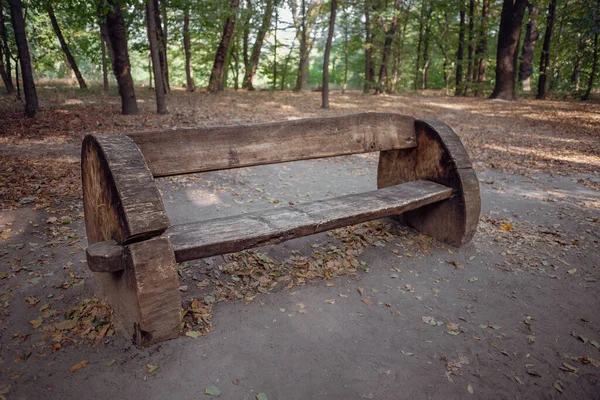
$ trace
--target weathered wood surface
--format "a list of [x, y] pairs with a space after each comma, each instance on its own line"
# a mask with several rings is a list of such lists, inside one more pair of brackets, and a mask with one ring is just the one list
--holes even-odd
[[423, 181], [417, 181], [370, 192], [350, 195], [288, 207], [278, 208], [264, 211], [194, 223], [174, 226], [166, 232], [172, 243], [177, 261], [181, 262], [221, 254], [235, 252], [254, 247], [278, 243], [295, 238], [397, 214], [449, 198], [452, 193], [451, 189], [433, 182]]
[[183, 129], [158, 132], [134, 133], [127, 135], [138, 145], [155, 177], [276, 163], [386, 150], [416, 147], [414, 121], [413, 117], [390, 113], [363, 113], [334, 117], [305, 119], [263, 124]]
[[126, 266], [124, 258], [124, 247], [118, 244], [113, 240], [106, 241], [90, 244], [86, 250], [87, 264], [91, 271], [96, 272], [117, 272], [125, 269]]
[[[178, 278], [173, 251], [167, 238], [158, 236], [170, 226], [162, 201], [152, 176], [139, 150], [133, 141], [126, 136], [114, 135], [89, 135], [84, 140], [82, 150], [82, 172], [85, 222], [91, 256], [90, 268], [107, 269], [120, 269], [116, 272], [94, 272], [94, 278], [114, 310], [117, 324], [132, 336], [138, 345], [142, 346], [162, 340], [177, 337], [179, 326], [179, 312], [181, 305], [178, 288]], [[118, 264], [107, 265], [111, 257], [116, 263], [118, 258], [114, 251], [109, 251], [105, 260], [98, 254], [100, 243], [107, 241], [125, 246], [126, 250]], [[148, 300], [154, 296], [155, 302]]]
[[84, 209], [87, 234], [89, 243], [113, 239], [120, 244], [143, 239], [159, 235], [171, 225], [166, 214], [162, 200], [153, 178], [141, 153], [133, 141], [126, 136], [118, 135], [87, 135], [82, 144], [82, 170]]
[[381, 152], [378, 169], [378, 187], [383, 188], [420, 179], [426, 179], [453, 188], [453, 197], [449, 200], [441, 203], [429, 205], [405, 214], [406, 221], [416, 229], [443, 242], [458, 246], [468, 243], [473, 237], [476, 230], [481, 208], [479, 184], [470, 159], [460, 140], [454, 131], [444, 123], [432, 120], [415, 122], [418, 146], [414, 149], [394, 150]]
[[144, 241], [126, 246], [126, 258], [128, 266], [124, 272], [124, 280], [135, 287], [135, 297], [127, 310], [127, 319], [130, 325], [125, 328], [131, 334], [136, 345], [143, 347], [162, 341], [178, 337], [180, 329], [181, 317], [181, 301], [179, 293], [179, 281], [178, 270], [172, 247], [167, 237], [157, 237]]

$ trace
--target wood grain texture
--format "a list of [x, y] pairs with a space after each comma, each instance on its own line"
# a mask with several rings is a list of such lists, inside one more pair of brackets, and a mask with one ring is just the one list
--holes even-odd
[[334, 117], [305, 119], [263, 124], [183, 129], [159, 132], [134, 133], [127, 135], [137, 144], [149, 165], [153, 175], [157, 177], [301, 160], [386, 150], [416, 147], [414, 121], [413, 117], [389, 113], [364, 113]]
[[176, 260], [180, 262], [239, 251], [249, 248], [278, 243], [294, 238], [304, 236], [397, 214], [449, 198], [453, 192], [450, 188], [428, 181], [416, 181], [379, 190], [340, 197], [288, 207], [284, 207], [258, 212], [189, 224], [174, 226], [167, 231], [175, 252]]
[[[82, 172], [85, 220], [88, 241], [92, 255], [98, 249], [95, 244], [111, 240], [127, 249], [118, 266], [105, 266], [104, 269], [121, 269], [116, 272], [93, 272], [94, 278], [103, 294], [115, 311], [116, 321], [119, 327], [131, 335], [142, 345], [177, 336], [179, 325], [178, 315], [181, 305], [179, 300], [178, 283], [173, 251], [166, 238], [157, 237], [170, 226], [162, 201], [152, 176], [137, 146], [127, 136], [111, 135], [89, 135], [84, 140], [82, 148]], [[161, 304], [152, 303], [148, 298], [148, 293], [157, 293]], [[151, 319], [155, 317], [164, 318], [165, 324], [171, 324], [168, 328]], [[171, 317], [163, 317], [163, 311], [165, 307], [174, 312]], [[93, 259], [90, 267], [95, 268]]]
[[86, 252], [87, 264], [91, 271], [96, 272], [117, 272], [125, 269], [124, 251], [124, 247], [118, 244], [113, 240], [107, 240], [109, 241], [97, 242], [87, 247]]
[[126, 259], [129, 267], [125, 270], [125, 280], [135, 287], [135, 303], [131, 305], [122, 305], [120, 312], [121, 318], [126, 318], [128, 325], [124, 327], [132, 336], [134, 343], [141, 348], [166, 340], [178, 337], [180, 329], [181, 317], [181, 301], [179, 293], [179, 282], [178, 271], [172, 246], [167, 237], [156, 237], [145, 241], [131, 244], [126, 247]]
[[116, 135], [87, 135], [82, 144], [82, 169], [84, 212], [88, 241], [91, 245], [96, 242], [112, 239], [122, 244], [159, 235], [171, 224], [166, 214], [162, 200], [151, 174], [141, 153], [133, 141], [126, 136]]
[[451, 199], [442, 203], [429, 205], [405, 214], [406, 221], [418, 230], [443, 242], [456, 246], [460, 246], [470, 241], [475, 233], [481, 208], [479, 184], [468, 155], [456, 133], [443, 122], [430, 120], [417, 120], [415, 124], [418, 144], [415, 149], [385, 151], [380, 153], [378, 169], [378, 187], [382, 188], [419, 179], [427, 179], [452, 188], [454, 193]]

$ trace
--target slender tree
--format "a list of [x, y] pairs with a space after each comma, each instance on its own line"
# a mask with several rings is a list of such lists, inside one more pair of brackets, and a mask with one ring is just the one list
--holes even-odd
[[267, 32], [269, 30], [274, 9], [274, 0], [266, 0], [265, 7], [265, 12], [264, 12], [261, 25], [257, 33], [256, 39], [252, 49], [252, 52], [247, 65], [244, 79], [246, 83], [246, 88], [251, 91], [254, 90], [253, 83], [254, 76], [256, 72], [264, 39]]
[[[169, 39], [168, 36], [168, 25], [167, 4], [167, 0], [160, 0], [160, 19], [157, 19], [157, 29], [161, 30], [162, 35], [157, 36], [159, 39], [162, 38], [162, 50], [164, 61], [164, 65], [161, 65], [161, 70], [163, 77], [165, 89], [166, 94], [170, 92], [169, 69], [168, 59], [167, 54], [167, 47]], [[156, 16], [158, 14], [159, 6], [155, 3]], [[162, 31], [161, 29], [160, 22], [162, 22]]]
[[131, 75], [131, 68], [127, 43], [127, 32], [119, 0], [107, 0], [108, 7], [106, 17], [106, 28], [110, 44], [108, 46], [110, 54], [112, 48], [112, 65], [114, 74], [118, 84], [121, 101], [122, 115], [133, 115], [139, 113], [135, 93], [133, 81]]
[[398, 25], [398, 15], [401, 3], [401, 0], [394, 0], [392, 17], [391, 19], [389, 28], [385, 32], [385, 36], [380, 68], [379, 72], [378, 83], [376, 90], [376, 93], [383, 93], [387, 89], [388, 68], [388, 64], [390, 60], [391, 48], [394, 37], [395, 37]]
[[23, 82], [23, 90], [25, 97], [25, 117], [32, 118], [36, 116], [38, 109], [38, 99], [34, 80], [28, 43], [26, 34], [25, 25], [21, 0], [9, 0], [11, 15], [11, 19], [14, 32], [21, 69], [21, 73]]
[[190, 4], [186, 3], [184, 9], [183, 41], [184, 45], [185, 64], [186, 80], [186, 89], [190, 92], [194, 92], [196, 88], [195, 85], [192, 66], [191, 65], [191, 42], [189, 29], [190, 21], [190, 14], [189, 5]]
[[[5, 18], [4, 13], [3, 5], [3, 1], [0, 0], [0, 63], [4, 69], [5, 72], [2, 76], [6, 90], [10, 94], [15, 93], [15, 88], [12, 81], [11, 58], [11, 51], [8, 42], [8, 36], [6, 32]], [[6, 57], [3, 59], [6, 61], [2, 61], [2, 56]]]
[[156, 21], [154, 16], [156, 11], [154, 8], [155, 4], [153, 1], [146, 1], [146, 13], [147, 31], [149, 43], [150, 54], [152, 62], [157, 109], [157, 114], [167, 114], [168, 112], [166, 104], [164, 85], [164, 76], [161, 70], [161, 65], [159, 57], [158, 38]]
[[526, 31], [521, 52], [518, 79], [522, 84], [523, 90], [528, 92], [531, 91], [531, 77], [533, 73], [533, 62], [535, 46], [538, 37], [537, 26], [537, 19], [539, 10], [537, 6], [530, 2], [528, 5], [529, 20], [526, 26]]
[[108, 69], [107, 64], [106, 45], [103, 34], [100, 34], [101, 57], [102, 70], [103, 76], [103, 90], [106, 94], [109, 90]]
[[544, 37], [542, 52], [540, 60], [540, 76], [538, 82], [538, 90], [536, 98], [539, 99], [546, 99], [546, 86], [548, 65], [550, 60], [550, 53], [554, 24], [555, 20], [556, 0], [551, 0], [548, 9], [546, 29]]
[[229, 15], [224, 23], [223, 32], [219, 46], [216, 53], [209, 82], [208, 89], [209, 92], [214, 93], [225, 90], [223, 80], [225, 76], [226, 59], [228, 54], [229, 46], [231, 40], [233, 36], [240, 0], [231, 0], [229, 7]]
[[481, 21], [479, 40], [476, 52], [477, 56], [476, 60], [477, 78], [477, 83], [474, 95], [477, 97], [481, 95], [483, 91], [483, 84], [486, 78], [487, 50], [487, 39], [489, 23], [490, 0], [483, 0], [482, 8]]
[[297, 77], [294, 91], [299, 92], [308, 85], [309, 77], [309, 54], [312, 49], [313, 41], [311, 37], [311, 33], [315, 21], [321, 9], [323, 0], [300, 0], [300, 6], [299, 8], [296, 0], [291, 0], [290, 4], [292, 11], [293, 22], [296, 28], [296, 37], [299, 42], [299, 60]]
[[507, 100], [515, 100], [515, 77], [516, 73], [515, 62], [515, 56], [519, 41], [522, 21], [527, 4], [527, 0], [503, 0], [503, 5], [499, 30], [496, 61], [496, 79], [495, 86], [490, 98], [495, 98]]
[[459, 15], [460, 16], [459, 33], [458, 46], [456, 59], [457, 59], [456, 77], [455, 84], [456, 82], [455, 95], [462, 94], [463, 64], [464, 51], [465, 33], [465, 0], [461, 0]]
[[589, 77], [587, 89], [585, 93], [581, 99], [585, 101], [589, 100], [594, 84], [595, 76], [597, 71], [598, 63], [598, 55], [599, 37], [600, 17], [600, 0], [598, 0], [596, 6], [597, 7], [595, 21], [594, 19], [595, 30], [593, 44], [593, 57], [592, 68]]
[[322, 102], [321, 109], [329, 109], [329, 61], [331, 49], [334, 30], [337, 6], [337, 0], [331, 0], [331, 5], [328, 34], [326, 44], [324, 55], [323, 63], [322, 84]]
[[373, 0], [365, 0], [364, 4], [365, 26], [365, 42], [364, 46], [365, 56], [365, 68], [364, 75], [365, 73], [364, 90], [363, 88], [364, 93], [369, 93], [373, 86], [374, 74], [374, 68], [372, 56], [373, 54], [373, 36], [371, 30], [371, 10], [372, 6], [371, 1]]
[[80, 89], [87, 89], [87, 85], [69, 48], [60, 28], [57, 21], [51, 1], [47, 2], [47, 9], [53, 29], [57, 37], [58, 37], [61, 48], [64, 53], [70, 68], [71, 68], [75, 75], [79, 85]]
[[466, 80], [463, 91], [463, 95], [467, 95], [468, 90], [471, 85], [473, 81], [472, 76], [473, 76], [474, 64], [475, 42], [474, 43], [475, 29], [474, 19], [475, 11], [475, 0], [469, 0], [469, 13], [468, 17], [469, 21], [468, 28], [468, 46], [467, 54], [468, 60], [467, 69]]

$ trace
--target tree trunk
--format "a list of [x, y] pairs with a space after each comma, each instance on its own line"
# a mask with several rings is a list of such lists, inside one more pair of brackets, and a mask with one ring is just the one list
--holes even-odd
[[120, 4], [117, 0], [108, 0], [109, 9], [106, 18], [106, 25], [109, 41], [109, 54], [111, 48], [113, 53], [112, 61], [113, 71], [118, 84], [122, 105], [122, 115], [131, 115], [138, 114], [139, 112], [135, 95], [134, 84], [131, 75], [131, 68], [127, 44], [127, 36], [126, 27]]
[[104, 37], [101, 31], [100, 35], [101, 53], [101, 59], [103, 78], [103, 89], [104, 93], [108, 93], [109, 91], [108, 69], [107, 65], [106, 48], [106, 44], [104, 40]]
[[168, 112], [166, 104], [164, 84], [163, 78], [164, 76], [161, 70], [161, 66], [159, 58], [158, 38], [156, 20], [154, 16], [156, 12], [155, 8], [155, 3], [149, 0], [146, 4], [146, 9], [147, 31], [149, 42], [150, 53], [152, 61], [157, 109], [157, 114], [167, 114]]
[[477, 83], [474, 95], [475, 97], [479, 97], [483, 91], [483, 83], [485, 82], [486, 74], [487, 52], [487, 39], [489, 23], [489, 19], [488, 19], [490, 7], [490, 0], [483, 0], [481, 19], [481, 26], [479, 38], [479, 42], [477, 48], [477, 61], [476, 65], [477, 71]]
[[461, 0], [460, 16], [459, 35], [457, 54], [457, 58], [456, 79], [455, 81], [456, 85], [455, 91], [455, 95], [459, 95], [462, 93], [463, 65], [464, 48], [465, 34], [465, 8], [464, 1], [466, 0]]
[[231, 0], [230, 5], [230, 10], [231, 14], [226, 19], [223, 30], [222, 38], [216, 53], [209, 82], [208, 89], [209, 92], [214, 93], [224, 90], [223, 80], [226, 60], [231, 39], [232, 38], [234, 29], [240, 0]]
[[527, 5], [527, 0], [503, 0], [503, 5], [498, 39], [496, 69], [496, 78], [495, 87], [490, 97], [507, 100], [516, 100], [515, 89], [515, 56], [519, 41], [523, 16]]
[[308, 54], [307, 49], [308, 45], [307, 40], [308, 40], [307, 25], [306, 18], [307, 20], [306, 0], [301, 0], [301, 29], [300, 34], [299, 59], [299, 63], [297, 75], [296, 85], [294, 89], [295, 93], [301, 91], [305, 85], [305, 78], [306, 72], [305, 71], [308, 67]]
[[264, 39], [265, 36], [270, 27], [274, 6], [274, 0], [266, 0], [265, 13], [263, 16], [261, 25], [257, 33], [256, 40], [253, 46], [251, 56], [250, 56], [244, 79], [246, 83], [246, 88], [250, 91], [254, 91], [253, 83], [253, 79], [256, 72]]
[[368, 93], [372, 89], [374, 76], [374, 70], [372, 57], [373, 53], [373, 42], [372, 44], [373, 38], [371, 32], [370, 9], [371, 11], [371, 0], [365, 0], [365, 6], [364, 10], [365, 18], [365, 72], [364, 93]]
[[393, 14], [390, 26], [385, 32], [385, 37], [380, 68], [379, 72], [378, 83], [376, 90], [376, 93], [382, 93], [386, 90], [388, 74], [388, 65], [390, 57], [392, 43], [395, 36], [398, 24], [398, 14], [401, 3], [401, 0], [394, 0], [393, 7]]
[[186, 87], [188, 92], [194, 92], [196, 88], [195, 85], [193, 73], [193, 70], [191, 66], [191, 42], [189, 28], [190, 19], [189, 8], [189, 4], [186, 4], [184, 11], [183, 41], [184, 43], [185, 65], [186, 79]]
[[[170, 93], [169, 67], [167, 54], [168, 36], [168, 26], [167, 5], [167, 1], [163, 0], [160, 7], [162, 23], [162, 43], [163, 47], [162, 51], [164, 55], [164, 65], [161, 65], [161, 71], [163, 75], [165, 90], [166, 94]], [[161, 25], [157, 25], [157, 29], [161, 29]]]
[[337, 0], [331, 0], [331, 7], [329, 25], [328, 34], [325, 48], [323, 64], [322, 83], [322, 102], [321, 109], [329, 109], [329, 61], [331, 49], [334, 30], [337, 6]]
[[0, 0], [0, 47], [2, 51], [0, 51], [0, 59], [4, 54], [5, 60], [4, 64], [6, 76], [5, 86], [9, 94], [15, 93], [15, 88], [12, 81], [11, 58], [11, 53], [10, 48], [8, 44], [8, 37], [6, 32], [5, 17], [4, 18], [3, 2]]
[[428, 73], [428, 69], [430, 62], [430, 58], [429, 45], [431, 33], [431, 16], [433, 8], [429, 4], [429, 6], [425, 20], [426, 20], [425, 32], [424, 36], [423, 57], [423, 66], [421, 76], [421, 84], [422, 90], [427, 90]]
[[547, 19], [547, 23], [540, 62], [540, 75], [538, 83], [538, 90], [536, 98], [539, 99], [546, 99], [546, 89], [547, 73], [550, 56], [550, 52], [555, 18], [556, 0], [551, 0], [548, 10]]
[[160, 8], [158, 0], [147, 0], [153, 2], [155, 25], [156, 27], [156, 33], [159, 59], [160, 65], [161, 75], [163, 82], [162, 86], [165, 93], [168, 93], [170, 87], [168, 82], [167, 69], [168, 69], [166, 51], [166, 40], [164, 35], [165, 33], [162, 27], [161, 15]]
[[[595, 76], [597, 71], [598, 58], [598, 54], [599, 36], [597, 29], [594, 35], [593, 50], [593, 58], [592, 69], [589, 77], [587, 90], [582, 98], [585, 101], [589, 100], [591, 93], [593, 89]], [[595, 21], [595, 25], [598, 26], [600, 25], [600, 18], [597, 17]], [[600, 8], [600, 0], [597, 1], [597, 7]]]
[[21, 71], [23, 83], [23, 89], [26, 101], [25, 106], [25, 116], [29, 118], [35, 117], [38, 110], [38, 100], [34, 81], [30, 55], [25, 28], [25, 21], [23, 15], [21, 0], [9, 0], [11, 12], [11, 18], [21, 67]]
[[86, 81], [85, 82], [73, 56], [69, 49], [67, 44], [61, 31], [55, 16], [54, 10], [51, 2], [48, 2], [47, 9], [53, 29], [59, 40], [61, 48], [66, 56], [68, 63], [75, 75], [79, 85], [80, 89], [87, 89]]
[[558, 66], [558, 62], [559, 50], [563, 34], [564, 22], [569, 16], [568, 11], [567, 13], [568, 8], [569, 0], [565, 0], [562, 9], [559, 13], [559, 27], [558, 34], [556, 37], [556, 41], [553, 47], [554, 49], [552, 57], [553, 61], [550, 66], [549, 64], [550, 72], [548, 75], [548, 92], [554, 90], [558, 81], [558, 77], [560, 70]]
[[8, 94], [12, 94], [15, 90], [13, 85], [12, 84], [12, 80], [10, 76], [7, 72], [4, 65], [3, 46], [0, 45], [0, 75], [4, 84], [6, 90]]
[[415, 75], [414, 90], [417, 91], [419, 86], [419, 75], [421, 60], [421, 52], [423, 35], [424, 23], [424, 14], [426, 5], [426, 1], [423, 1], [421, 8], [420, 16], [419, 21], [419, 27], [417, 51], [417, 58], [415, 66]]
[[518, 80], [522, 83], [523, 90], [527, 92], [531, 91], [531, 78], [533, 71], [533, 60], [536, 41], [538, 36], [537, 27], [538, 7], [532, 3], [528, 3], [529, 21], [526, 26], [526, 31], [523, 43], [518, 76]]
[[278, 73], [277, 66], [277, 52], [278, 46], [277, 35], [278, 29], [279, 15], [278, 8], [276, 8], [275, 11], [275, 20], [274, 33], [273, 66], [273, 90], [275, 91], [277, 87], [277, 77]]
[[346, 2], [343, 2], [344, 12], [344, 62], [343, 79], [342, 94], [345, 94], [347, 87], [348, 68], [349, 62], [349, 36], [348, 15], [347, 6]]
[[475, 0], [469, 0], [469, 10], [468, 39], [468, 43], [467, 58], [468, 56], [467, 72], [465, 81], [465, 85], [463, 91], [463, 95], [466, 96], [469, 89], [473, 80], [472, 78], [474, 61], [474, 32], [475, 28], [474, 26], [475, 4]]

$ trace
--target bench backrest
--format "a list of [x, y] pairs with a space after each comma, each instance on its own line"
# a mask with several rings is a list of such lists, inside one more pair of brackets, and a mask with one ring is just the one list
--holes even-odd
[[239, 125], [235, 126], [179, 129], [168, 131], [127, 134], [138, 146], [145, 158], [154, 177], [159, 177], [293, 161], [416, 147], [415, 122], [414, 117], [390, 113], [364, 113], [335, 117], [305, 119], [254, 125]]

